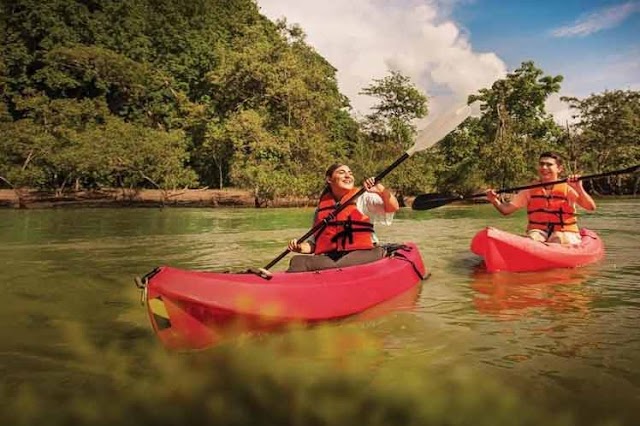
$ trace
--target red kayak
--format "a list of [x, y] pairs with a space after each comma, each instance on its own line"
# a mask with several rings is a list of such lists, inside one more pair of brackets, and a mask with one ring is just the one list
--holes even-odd
[[570, 268], [582, 266], [600, 260], [604, 255], [604, 246], [600, 237], [594, 232], [584, 228], [579, 231], [582, 238], [581, 245], [568, 245], [538, 242], [526, 237], [513, 234], [490, 227], [488, 227], [475, 235], [471, 243], [471, 251], [483, 258], [488, 272], [508, 271], [517, 272], [537, 271], [558, 268]]
[[365, 311], [412, 289], [427, 275], [418, 249], [412, 242], [401, 246], [389, 257], [367, 264], [335, 269], [300, 273], [277, 272], [268, 280], [252, 273], [222, 273], [184, 270], [163, 266], [155, 269], [136, 282], [142, 287], [152, 327], [164, 345], [171, 349], [199, 349], [215, 344], [227, 330], [244, 331], [268, 330], [291, 323], [312, 323], [348, 317]]

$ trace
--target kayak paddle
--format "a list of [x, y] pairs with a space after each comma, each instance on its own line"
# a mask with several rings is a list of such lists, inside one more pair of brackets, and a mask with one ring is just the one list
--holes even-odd
[[[404, 153], [389, 166], [374, 178], [376, 183], [380, 181], [403, 162], [417, 152], [424, 150], [432, 146], [441, 140], [460, 125], [463, 121], [471, 115], [472, 110], [470, 106], [466, 105], [462, 107], [459, 107], [440, 116], [420, 131], [413, 146]], [[316, 225], [298, 239], [298, 242], [302, 242], [309, 238], [322, 228], [352, 202], [367, 190], [363, 187], [322, 221]], [[277, 257], [270, 262], [263, 268], [257, 269], [249, 269], [250, 272], [256, 273], [264, 278], [269, 278], [270, 273], [267, 270], [275, 265], [289, 253], [288, 248]]]
[[[429, 210], [457, 201], [483, 197], [486, 196], [486, 193], [480, 193], [467, 196], [448, 196], [436, 193], [422, 194], [417, 196], [412, 204], [413, 210]], [[640, 169], [640, 164], [631, 167], [619, 170], [590, 175], [581, 176], [578, 180], [588, 180], [603, 177], [624, 174], [632, 173]], [[533, 184], [511, 188], [496, 190], [497, 194], [512, 192], [541, 187], [566, 182], [568, 178], [564, 178], [556, 181]]]

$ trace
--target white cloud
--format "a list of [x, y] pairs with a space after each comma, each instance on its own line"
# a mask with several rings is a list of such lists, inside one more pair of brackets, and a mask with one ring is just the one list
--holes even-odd
[[506, 67], [503, 61], [493, 52], [479, 53], [473, 51], [469, 36], [454, 22], [448, 19], [448, 13], [455, 3], [470, 0], [395, 0], [326, 0], [322, 2], [306, 0], [257, 0], [262, 13], [273, 20], [285, 17], [290, 24], [299, 23], [307, 35], [307, 41], [338, 70], [337, 75], [341, 91], [350, 99], [356, 113], [365, 114], [374, 102], [372, 98], [357, 94], [365, 87], [388, 74], [389, 70], [396, 70], [410, 77], [413, 83], [430, 97], [429, 108], [435, 115], [454, 103], [465, 101], [467, 96], [492, 83], [506, 74]]
[[556, 37], [583, 37], [599, 31], [617, 26], [632, 14], [640, 11], [640, 3], [633, 1], [601, 9], [584, 16], [580, 18], [571, 25], [561, 27], [552, 31], [552, 35]]
[[[564, 68], [558, 70], [560, 74], [573, 76], [562, 83], [562, 94], [566, 96], [574, 96], [580, 98], [585, 98], [593, 94], [601, 93], [607, 90], [640, 90], [640, 48], [633, 48], [622, 52], [602, 55], [593, 55], [589, 57], [584, 57], [581, 62], [568, 62]], [[547, 104], [547, 110], [552, 113], [558, 122], [563, 123], [568, 115], [563, 113], [564, 108], [558, 103], [551, 102]]]
[[560, 96], [572, 96], [567, 94], [562, 95], [558, 94], [554, 94], [549, 97], [545, 103], [545, 108], [548, 113], [552, 114], [555, 122], [560, 125], [564, 127], [567, 123], [572, 124], [578, 120], [573, 117], [577, 112], [574, 110], [569, 108], [569, 104], [560, 100]]
[[570, 110], [567, 103], [560, 101], [561, 96], [575, 97], [583, 99], [593, 94], [599, 94], [607, 90], [640, 90], [640, 49], [632, 49], [626, 52], [607, 55], [595, 56], [582, 63], [575, 64], [567, 69], [566, 73], [575, 76], [565, 81], [561, 93], [550, 96], [546, 103], [546, 110], [553, 115], [556, 122], [561, 125], [575, 121], [572, 115], [578, 113], [574, 110]]

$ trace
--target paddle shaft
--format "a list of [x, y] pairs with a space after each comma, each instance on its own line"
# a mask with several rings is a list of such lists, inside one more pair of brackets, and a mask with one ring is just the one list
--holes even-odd
[[[605, 172], [597, 174], [587, 175], [578, 177], [578, 180], [587, 180], [594, 179], [602, 177], [610, 176], [622, 174], [632, 173], [640, 168], [640, 165], [636, 165], [625, 169], [615, 171]], [[495, 192], [500, 193], [513, 192], [528, 189], [530, 189], [567, 182], [568, 178], [564, 178], [559, 180], [548, 182], [533, 184], [511, 188], [503, 189]], [[475, 198], [487, 195], [483, 193], [481, 194], [475, 194], [471, 196], [463, 198]]]
[[[297, 240], [299, 243], [308, 239], [318, 231], [323, 228], [351, 203], [367, 190], [363, 187], [358, 192], [353, 195], [344, 203], [339, 206], [322, 221], [317, 224], [301, 237]], [[376, 183], [380, 181], [403, 162], [411, 156], [406, 152], [384, 170], [375, 177], [375, 181]], [[264, 269], [269, 269], [275, 265], [287, 255], [290, 251], [288, 248], [264, 267]]]
[[[469, 196], [447, 197], [440, 197], [442, 198], [433, 197], [433, 194], [423, 194], [418, 196], [414, 202], [414, 206], [419, 205], [416, 209], [419, 210], [427, 210], [445, 205], [456, 201], [468, 199], [484, 197], [487, 193], [478, 193]], [[578, 180], [588, 180], [603, 177], [624, 174], [632, 173], [640, 169], [640, 165], [636, 165], [625, 169], [615, 171], [605, 172], [597, 174], [587, 175], [579, 177]], [[556, 181], [533, 184], [510, 188], [505, 189], [501, 189], [495, 192], [498, 194], [536, 188], [565, 182], [569, 179], [565, 178]], [[424, 204], [421, 207], [420, 203]]]

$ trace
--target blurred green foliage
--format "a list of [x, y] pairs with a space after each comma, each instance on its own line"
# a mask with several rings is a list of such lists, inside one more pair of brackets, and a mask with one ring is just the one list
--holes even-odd
[[380, 340], [358, 328], [322, 326], [311, 329], [293, 328], [286, 333], [249, 338], [245, 336], [211, 350], [193, 353], [171, 354], [144, 342], [127, 347], [96, 347], [77, 328], [68, 335], [73, 342], [68, 363], [78, 374], [55, 389], [3, 388], [0, 406], [0, 423], [8, 425], [184, 425], [188, 424], [253, 425], [471, 425], [573, 425], [573, 418], [566, 413], [554, 414], [532, 406], [506, 386], [462, 367], [442, 370], [428, 356], [388, 355]]

